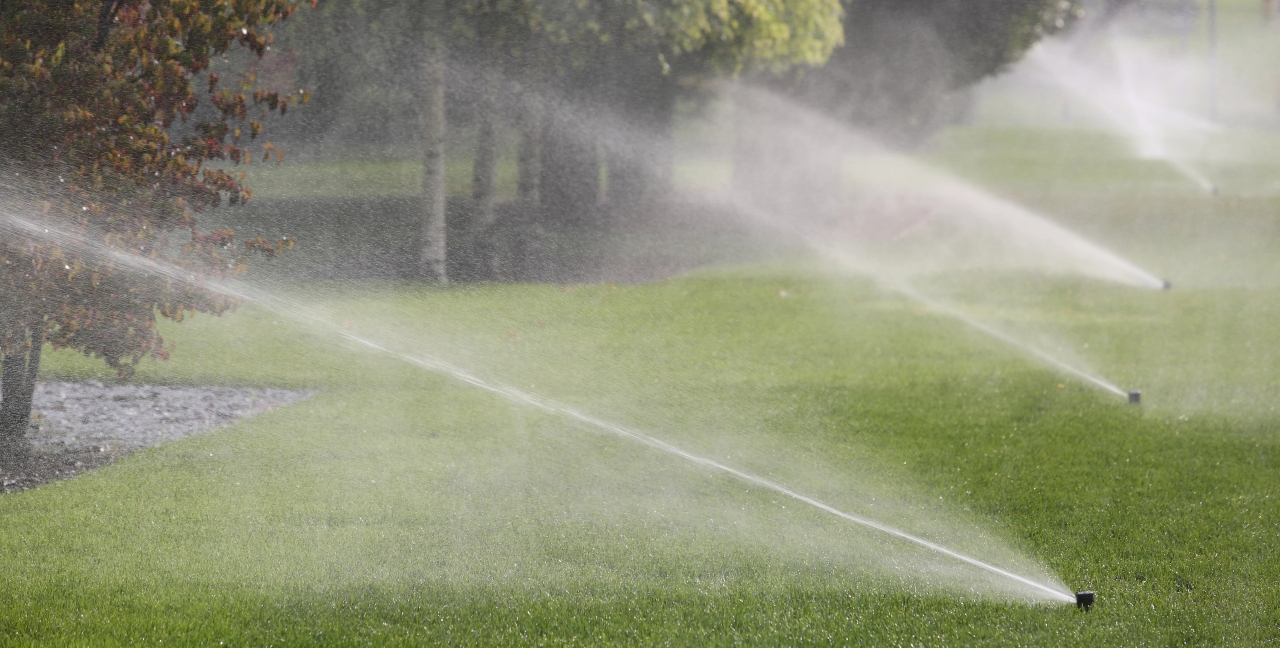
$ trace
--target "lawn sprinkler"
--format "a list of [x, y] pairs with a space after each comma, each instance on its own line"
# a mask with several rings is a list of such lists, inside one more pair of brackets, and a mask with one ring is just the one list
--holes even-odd
[[1139, 405], [1141, 402], [1141, 391], [1129, 391], [1128, 394], [1128, 403], [1131, 405]]
[[1172, 287], [1172, 282], [1166, 279], [1162, 281], [1161, 290], [1170, 290]]
[[1077, 608], [1089, 612], [1095, 600], [1095, 592], [1091, 591], [1078, 591], [1075, 595]]

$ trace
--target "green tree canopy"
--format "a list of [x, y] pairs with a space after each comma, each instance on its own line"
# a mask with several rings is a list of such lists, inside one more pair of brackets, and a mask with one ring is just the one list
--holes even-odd
[[615, 1], [580, 3], [569, 0], [532, 2], [534, 23], [554, 41], [589, 48], [596, 44], [617, 47], [653, 46], [657, 65], [672, 59], [689, 58], [708, 73], [733, 76], [745, 69], [781, 70], [797, 65], [820, 65], [842, 41], [842, 8], [838, 0], [715, 0]]
[[1040, 39], [1068, 28], [1082, 15], [1081, 0], [861, 0], [849, 3], [844, 22], [847, 43], [835, 51], [826, 66], [808, 75], [791, 89], [795, 95], [813, 106], [859, 126], [875, 129], [892, 139], [909, 142], [928, 134], [964, 110], [964, 90], [978, 81], [1008, 68]]

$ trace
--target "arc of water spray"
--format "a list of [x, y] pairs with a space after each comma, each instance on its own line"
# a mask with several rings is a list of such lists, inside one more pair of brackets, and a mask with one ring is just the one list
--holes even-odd
[[1009, 345], [1019, 349], [1048, 364], [1066, 373], [1124, 398], [1129, 398], [1129, 393], [1113, 383], [1069, 364], [1035, 347], [1021, 341], [996, 328], [982, 322], [946, 304], [930, 298], [920, 293], [908, 285], [901, 283], [894, 283], [892, 289], [930, 309], [941, 313], [960, 321], [985, 334]]
[[[692, 463], [726, 473], [748, 483], [771, 490], [853, 523], [881, 532], [973, 566], [992, 574], [1018, 582], [1061, 602], [1075, 602], [1075, 597], [1070, 594], [880, 522], [845, 512], [776, 482], [692, 453], [650, 435], [598, 418], [565, 404], [545, 399], [508, 385], [486, 381], [440, 359], [405, 354], [344, 330], [337, 330], [344, 338], [422, 368], [447, 375], [462, 382], [500, 396], [514, 402], [586, 424], [614, 435], [681, 458]], [[332, 327], [328, 321], [315, 318]]]
[[1116, 385], [1100, 377], [1093, 375], [1071, 365], [1037, 348], [1024, 343], [1001, 331], [940, 302], [931, 299], [917, 292], [908, 285], [895, 286], [897, 291], [930, 308], [950, 316], [992, 337], [1024, 351], [1062, 371], [1124, 398], [1129, 398], [1129, 393]]
[[[1113, 383], [1074, 366], [1036, 347], [1026, 343], [951, 306], [922, 294], [903, 281], [890, 280], [882, 276], [876, 276], [881, 285], [908, 298], [928, 308], [957, 320], [987, 335], [1026, 353], [1061, 371], [1123, 398], [1130, 398], [1129, 393]], [[857, 267], [847, 255], [810, 239], [807, 244], [843, 265]]]
[[[952, 307], [923, 295], [902, 281], [888, 278], [882, 273], [866, 269], [845, 253], [810, 237], [803, 237], [807, 245], [841, 265], [861, 269], [873, 277], [884, 287], [900, 294], [930, 309], [956, 319], [985, 334], [1020, 350], [1064, 372], [1126, 399], [1130, 397], [1129, 393], [1109, 381], [1080, 369], [1033, 346], [1019, 340]], [[756, 220], [774, 227], [780, 227], [775, 219], [769, 218], [768, 214], [735, 201], [733, 207], [742, 213], [753, 216]], [[1120, 261], [1125, 269], [1146, 280], [1148, 284], [1161, 281], [1126, 262]], [[1106, 252], [1094, 245], [1091, 250]]]
[[1120, 134], [1129, 139], [1137, 154], [1143, 158], [1162, 161], [1189, 180], [1211, 194], [1217, 194], [1217, 186], [1182, 157], [1174, 155], [1168, 150], [1166, 132], [1171, 129], [1213, 134], [1223, 132], [1220, 124], [1171, 107], [1160, 105], [1144, 99], [1138, 93], [1131, 60], [1115, 46], [1117, 37], [1113, 34], [1110, 43], [1113, 56], [1119, 69], [1119, 81], [1111, 81], [1075, 61], [1066, 53], [1043, 43], [1028, 53], [1027, 61], [1050, 77], [1053, 82], [1076, 98], [1098, 111]]
[[[763, 90], [742, 88], [756, 103], [773, 111], [785, 111], [790, 118], [787, 127], [793, 129], [808, 128], [825, 134], [824, 145], [875, 152], [887, 156], [897, 165], [953, 202], [970, 206], [961, 212], [966, 218], [995, 228], [1014, 229], [1019, 235], [1020, 243], [1048, 256], [1069, 260], [1072, 271], [1147, 289], [1163, 289], [1169, 286], [1166, 282], [1092, 241], [1045, 217], [925, 164], [891, 152], [888, 148], [829, 117]], [[954, 318], [1055, 368], [1114, 394], [1130, 399], [1130, 394], [1109, 381], [1091, 374], [945, 304], [919, 293], [894, 273], [854, 259], [847, 251], [836, 247], [802, 217], [787, 218], [731, 195], [730, 205], [734, 211], [775, 230], [802, 240], [806, 245], [841, 265], [854, 268], [874, 278], [883, 286], [935, 311]]]
[[[875, 520], [845, 512], [776, 482], [692, 453], [650, 435], [592, 416], [566, 404], [542, 398], [509, 385], [487, 381], [441, 359], [403, 353], [348, 331], [294, 302], [241, 285], [239, 288], [204, 286], [230, 296], [257, 303], [273, 312], [311, 324], [323, 325], [348, 340], [383, 354], [426, 370], [438, 373], [520, 404], [580, 422], [619, 437], [680, 458], [692, 463], [726, 473], [745, 482], [768, 489], [855, 524], [883, 533], [977, 568], [990, 574], [1019, 583], [1057, 602], [1070, 603], [1076, 600], [1071, 594]], [[151, 259], [145, 259], [55, 229], [3, 214], [8, 222], [27, 232], [64, 241], [74, 241], [129, 268], [183, 281], [190, 281], [188, 273]]]
[[593, 416], [566, 404], [543, 398], [506, 384], [487, 381], [441, 359], [403, 353], [338, 327], [324, 318], [311, 314], [298, 305], [289, 303], [274, 295], [252, 295], [238, 291], [238, 296], [260, 303], [271, 301], [286, 304], [287, 309], [267, 307], [272, 311], [327, 326], [346, 339], [389, 356], [430, 371], [443, 374], [477, 388], [490, 392], [513, 402], [580, 422], [617, 436], [683, 459], [692, 463], [726, 473], [745, 482], [771, 490], [853, 523], [881, 532], [1026, 586], [1057, 601], [1068, 603], [1076, 601], [1073, 595], [875, 520], [843, 511], [776, 482], [690, 452], [650, 435]]
[[[1093, 241], [1044, 216], [921, 161], [899, 153], [833, 118], [761, 89], [743, 87], [738, 90], [775, 117], [785, 115], [784, 127], [789, 135], [802, 137], [807, 133], [822, 133], [821, 146], [834, 148], [842, 153], [856, 151], [869, 152], [880, 156], [883, 167], [894, 169], [926, 187], [945, 204], [961, 207], [960, 214], [965, 220], [1010, 233], [1022, 249], [1033, 249], [1043, 262], [1069, 268], [1072, 272], [1132, 286], [1159, 290], [1167, 287], [1164, 281]], [[765, 209], [740, 197], [730, 195], [729, 204], [736, 212], [787, 235], [804, 239], [811, 246], [825, 237], [803, 213], [783, 214]], [[872, 272], [879, 277], [884, 272]]]

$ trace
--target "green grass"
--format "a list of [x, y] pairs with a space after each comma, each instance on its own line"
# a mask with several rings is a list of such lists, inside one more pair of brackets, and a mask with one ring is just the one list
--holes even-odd
[[[91, 474], [0, 499], [0, 645], [207, 644], [211, 645], [526, 644], [1200, 645], [1267, 644], [1280, 634], [1280, 465], [1280, 328], [1280, 271], [1273, 133], [1234, 129], [1203, 163], [1224, 194], [1211, 199], [1164, 165], [1133, 159], [1116, 137], [1077, 129], [957, 128], [936, 138], [929, 161], [1041, 212], [1175, 282], [1167, 294], [1038, 275], [950, 275], [923, 286], [980, 319], [1144, 395], [1141, 408], [1064, 376], [945, 316], [806, 263], [713, 269], [641, 286], [488, 285], [441, 290], [406, 284], [301, 284], [288, 291], [328, 324], [309, 323], [251, 305], [223, 318], [201, 317], [163, 329], [174, 359], [140, 366], [137, 381], [182, 384], [270, 385], [317, 390], [314, 398], [216, 432], [139, 453]], [[335, 334], [340, 330], [373, 339], [399, 352], [443, 356], [481, 377], [551, 398], [794, 487], [848, 511], [881, 519], [1020, 571], [1045, 570], [1071, 586], [1099, 591], [1093, 613], [1002, 599], [997, 584], [939, 558], [710, 471], [359, 347]], [[413, 197], [419, 171], [412, 161], [287, 163], [252, 180], [263, 197]], [[724, 186], [729, 167], [694, 150], [677, 169], [684, 188]], [[111, 379], [99, 362], [53, 352], [44, 364], [45, 379]], [[469, 169], [450, 167], [451, 193], [466, 193]], [[1232, 20], [1244, 21], [1244, 2], [1223, 3]], [[878, 160], [861, 160], [851, 170], [876, 172]]]
[[[708, 272], [652, 285], [627, 287], [492, 286], [468, 289], [314, 286], [301, 297], [339, 326], [405, 351], [447, 356], [477, 372], [646, 430], [689, 449], [801, 488], [847, 510], [881, 517], [1000, 561], [1044, 565], [1074, 586], [1097, 588], [1101, 600], [1093, 613], [984, 598], [940, 586], [981, 579], [952, 572], [949, 564], [738, 482], [355, 347], [329, 332], [251, 306], [223, 319], [198, 318], [165, 332], [176, 344], [172, 361], [142, 365], [138, 380], [183, 383], [268, 384], [319, 389], [315, 398], [208, 435], [143, 452], [96, 473], [0, 499], [0, 637], [8, 644], [152, 642], [251, 645], [299, 643], [921, 643], [1262, 643], [1280, 627], [1275, 498], [1280, 496], [1273, 414], [1237, 420], [1211, 409], [1180, 419], [1176, 405], [1151, 392], [1152, 408], [1136, 408], [1047, 371], [991, 340], [865, 286], [792, 266]], [[1249, 344], [1274, 345], [1258, 325], [1243, 337], [1214, 333], [1231, 321], [1219, 292], [1141, 293], [1089, 283], [1006, 281], [1003, 316], [1112, 336], [1090, 359], [1144, 377], [1163, 372], [1193, 386], [1199, 358], [1182, 354], [1187, 339], [1212, 347], [1214, 367], [1260, 366]], [[46, 377], [103, 377], [92, 362], [52, 353]], [[1223, 372], [1198, 380], [1244, 386], [1254, 378]], [[1130, 345], [1135, 320], [1151, 344]], [[896, 572], [877, 556], [903, 560]]]
[[[1273, 555], [1280, 516], [1275, 403], [1280, 400], [1275, 198], [1263, 191], [1204, 197], [1155, 166], [1130, 160], [1102, 134], [968, 128], [943, 134], [932, 160], [1073, 227], [1176, 282], [1168, 294], [1034, 275], [952, 275], [926, 286], [976, 316], [1145, 395], [1141, 409], [1054, 372], [961, 324], [856, 281], [801, 264], [724, 268], [642, 286], [488, 285], [440, 290], [405, 284], [307, 284], [288, 291], [332, 325], [312, 325], [250, 305], [224, 318], [201, 317], [165, 329], [174, 359], [140, 366], [137, 381], [183, 384], [273, 385], [318, 390], [313, 399], [204, 436], [146, 451], [94, 473], [0, 499], [0, 645], [225, 642], [230, 645], [488, 643], [1258, 644], [1280, 633], [1280, 561]], [[1095, 612], [1007, 601], [973, 572], [720, 475], [354, 346], [334, 333], [339, 329], [376, 340], [400, 352], [443, 356], [475, 373], [643, 430], [695, 452], [796, 487], [845, 510], [882, 519], [1023, 572], [1044, 568], [1071, 586], [1099, 591]], [[45, 379], [111, 379], [100, 362], [56, 352], [45, 361]], [[1261, 176], [1274, 162], [1253, 155], [1236, 170]]]
[[[315, 198], [330, 197], [353, 198], [378, 197], [413, 197], [421, 194], [422, 168], [421, 161], [393, 159], [334, 160], [292, 162], [281, 164], [256, 164], [245, 167], [247, 182], [257, 194], [274, 198]], [[471, 191], [472, 169], [469, 157], [464, 154], [450, 158], [446, 167], [446, 189], [450, 195], [469, 195]], [[497, 171], [496, 188], [500, 197], [514, 197], [516, 190], [517, 169], [514, 158], [500, 158]]]

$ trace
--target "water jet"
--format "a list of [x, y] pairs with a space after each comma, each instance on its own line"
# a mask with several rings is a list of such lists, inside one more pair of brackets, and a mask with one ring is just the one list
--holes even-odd
[[1113, 55], [1113, 71], [1080, 61], [1079, 48], [1043, 42], [1027, 56], [1028, 63], [1068, 93], [1091, 107], [1119, 134], [1128, 139], [1138, 159], [1162, 162], [1211, 196], [1219, 196], [1219, 187], [1205, 176], [1191, 160], [1214, 137], [1223, 132], [1223, 126], [1214, 120], [1202, 118], [1175, 104], [1179, 89], [1154, 83], [1152, 79], [1184, 77], [1187, 71], [1185, 61], [1163, 61], [1151, 55], [1139, 55], [1130, 42], [1113, 32], [1107, 41]]
[[[1054, 582], [1046, 582], [1011, 571], [976, 557], [875, 519], [844, 511], [776, 481], [691, 452], [644, 432], [600, 418], [577, 408], [495, 380], [486, 380], [444, 359], [424, 354], [406, 352], [348, 330], [348, 325], [332, 321], [291, 298], [235, 280], [228, 280], [207, 287], [228, 296], [253, 303], [269, 311], [334, 334], [358, 346], [493, 394], [512, 403], [578, 422], [602, 432], [678, 458], [695, 465], [728, 475], [748, 484], [759, 486], [833, 516], [962, 563], [1021, 588], [1033, 600], [1068, 603], [1072, 600], [1069, 590]], [[73, 233], [35, 223], [0, 210], [0, 230], [14, 230], [44, 239], [82, 246], [90, 256], [110, 260], [121, 269], [145, 275], [159, 276], [194, 285], [199, 281], [176, 266], [118, 249]]]

